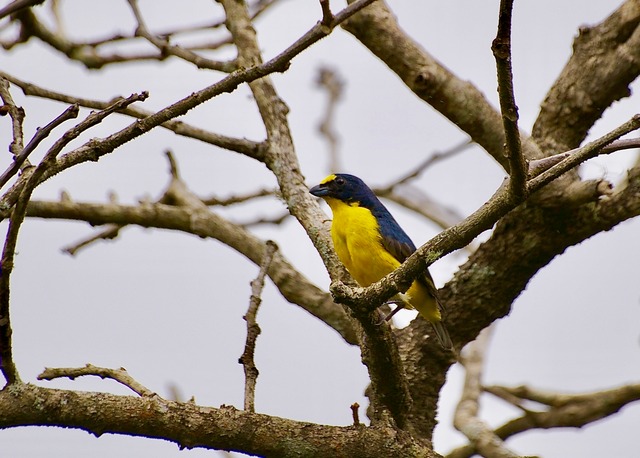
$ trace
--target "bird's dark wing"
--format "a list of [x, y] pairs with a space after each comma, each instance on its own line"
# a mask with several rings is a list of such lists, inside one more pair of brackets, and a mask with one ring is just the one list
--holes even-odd
[[[408, 236], [390, 215], [378, 214], [377, 217], [379, 223], [382, 242], [383, 247], [397, 259], [401, 264], [417, 249]], [[434, 297], [442, 313], [444, 308], [437, 295], [437, 289], [429, 270], [425, 269], [424, 274], [418, 277], [418, 281], [426, 287], [432, 297]]]
[[387, 235], [381, 233], [382, 243], [383, 247], [397, 260], [402, 263], [416, 250], [413, 246], [403, 242], [397, 238]]
[[379, 226], [379, 230], [383, 247], [401, 263], [405, 261], [416, 249], [410, 238], [398, 224], [388, 211], [384, 208], [373, 212], [377, 220]]

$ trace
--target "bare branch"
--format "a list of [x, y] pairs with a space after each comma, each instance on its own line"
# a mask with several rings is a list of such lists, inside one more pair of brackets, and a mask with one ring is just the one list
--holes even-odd
[[606, 146], [620, 137], [640, 127], [640, 115], [638, 114], [628, 121], [609, 133], [580, 148], [573, 150], [569, 157], [528, 181], [527, 185], [529, 192], [533, 192], [556, 178], [567, 171], [572, 169], [583, 162], [598, 155], [602, 148]]
[[[11, 215], [3, 248], [0, 269], [0, 368], [8, 384], [20, 383], [21, 381], [13, 359], [12, 340], [12, 332], [10, 316], [10, 282], [19, 230], [25, 217], [27, 203], [40, 178], [55, 159], [61, 148], [55, 147], [63, 143], [64, 139], [71, 136], [69, 130], [45, 155], [41, 163], [30, 173], [22, 174], [25, 181], [24, 187], [16, 198], [16, 207]], [[67, 109], [53, 124], [57, 125], [64, 121], [77, 116], [79, 108], [75, 105]]]
[[[505, 440], [517, 434], [536, 429], [545, 429], [569, 427], [581, 427], [607, 417], [617, 412], [625, 406], [640, 399], [640, 384], [630, 384], [611, 389], [596, 392], [577, 394], [565, 394], [540, 390], [523, 386], [518, 387], [488, 386], [484, 390], [506, 401], [524, 411], [522, 416], [508, 422], [494, 431], [500, 439]], [[456, 449], [448, 454], [446, 458], [471, 458], [476, 452], [475, 447], [468, 445]], [[550, 407], [545, 411], [534, 411], [522, 407], [524, 401], [531, 401]]]
[[[328, 31], [326, 26], [316, 25], [279, 55], [262, 64], [258, 64], [236, 71], [214, 84], [194, 93], [187, 97], [143, 119], [139, 120], [125, 128], [103, 139], [91, 141], [81, 147], [62, 156], [42, 179], [46, 179], [68, 168], [87, 161], [96, 161], [104, 155], [110, 153], [119, 146], [143, 134], [173, 118], [184, 114], [191, 109], [223, 93], [232, 91], [240, 84], [255, 81], [273, 72], [281, 72], [287, 69], [292, 59], [332, 31], [338, 25], [375, 0], [358, 0], [344, 9], [334, 16], [334, 21]], [[11, 191], [0, 200], [0, 209], [13, 207], [16, 197], [23, 184], [19, 182]], [[298, 193], [302, 195], [307, 192], [302, 184], [303, 180], [299, 177], [289, 182], [298, 183]], [[335, 269], [340, 269], [338, 261], [334, 258]], [[264, 157], [255, 157], [255, 159], [264, 160]], [[309, 202], [313, 201], [305, 195]], [[318, 216], [321, 212], [317, 208]]]
[[44, 3], [45, 0], [16, 0], [1, 9], [0, 10], [0, 19], [10, 15], [22, 9], [27, 8]]
[[[414, 40], [407, 35], [399, 25], [396, 17], [385, 2], [379, 1], [345, 23], [344, 28], [351, 33], [398, 75], [408, 88], [468, 134], [472, 140], [486, 150], [505, 170], [509, 170], [508, 160], [504, 157], [504, 129], [500, 115], [477, 88], [470, 83], [458, 77], [428, 53]], [[523, 150], [528, 159], [542, 158], [542, 153], [534, 142], [521, 132]]]
[[25, 115], [24, 110], [20, 107], [16, 106], [9, 90], [9, 86], [6, 79], [0, 76], [0, 96], [3, 101], [3, 113], [8, 113], [12, 120], [12, 127], [13, 139], [9, 146], [9, 149], [15, 158], [23, 149], [24, 142], [23, 131], [23, 123]]
[[61, 114], [42, 128], [37, 129], [36, 133], [33, 137], [20, 153], [15, 156], [12, 163], [0, 176], [0, 188], [6, 184], [10, 178], [18, 172], [29, 156], [46, 137], [57, 127], [66, 121], [77, 117], [79, 112], [77, 104], [69, 107]]
[[[189, 402], [181, 403], [164, 400], [157, 396], [120, 396], [111, 394], [49, 389], [30, 384], [24, 384], [0, 391], [0, 427], [12, 427], [26, 425], [41, 425], [67, 427], [77, 425], [98, 436], [104, 433], [124, 434], [164, 439], [178, 444], [181, 448], [204, 447], [211, 449], [238, 450], [260, 456], [300, 456], [300, 444], [304, 444], [304, 455], [322, 458], [380, 458], [379, 451], [384, 450], [390, 456], [422, 456], [431, 458], [435, 456], [428, 446], [404, 434], [399, 441], [397, 431], [390, 428], [354, 428], [350, 426], [327, 426], [239, 410], [229, 406], [218, 408], [199, 406]], [[103, 415], [95, 413], [112, 412], [117, 414]]]
[[[25, 217], [28, 203], [34, 190], [41, 181], [43, 177], [55, 164], [56, 157], [68, 143], [90, 128], [99, 123], [106, 117], [119, 109], [137, 101], [146, 99], [147, 93], [135, 94], [126, 99], [120, 99], [104, 110], [92, 113], [77, 125], [63, 134], [47, 152], [37, 167], [30, 173], [23, 174], [21, 178], [23, 184], [17, 192], [14, 198], [15, 206], [11, 215], [2, 255], [0, 278], [0, 367], [8, 384], [20, 382], [12, 357], [11, 342], [11, 332], [9, 314], [9, 302], [10, 276], [13, 269], [13, 262], [19, 229]], [[78, 108], [75, 104], [70, 114], [66, 115], [72, 117], [73, 113], [77, 114]], [[17, 189], [15, 185], [7, 194]]]
[[626, 0], [605, 20], [594, 26], [581, 27], [578, 36], [574, 39], [572, 55], [548, 93], [541, 106], [540, 113], [532, 129], [532, 136], [547, 155], [571, 149], [582, 143], [591, 128], [613, 102], [630, 95], [631, 91], [629, 85], [640, 75], [640, 6], [636, 0]]
[[125, 368], [114, 369], [95, 366], [91, 364], [86, 364], [86, 366], [79, 368], [46, 368], [42, 373], [37, 376], [38, 380], [52, 380], [58, 378], [68, 378], [72, 380], [78, 377], [85, 376], [97, 376], [103, 379], [108, 378], [116, 381], [129, 388], [133, 391], [141, 396], [158, 396], [157, 394], [145, 387], [130, 376]]
[[256, 383], [259, 372], [255, 364], [254, 356], [257, 337], [262, 332], [257, 322], [257, 314], [259, 306], [261, 302], [261, 295], [264, 284], [264, 280], [273, 258], [274, 253], [277, 249], [277, 245], [270, 240], [266, 242], [266, 248], [260, 268], [258, 276], [251, 283], [251, 295], [249, 308], [244, 318], [247, 324], [247, 335], [244, 351], [238, 362], [243, 365], [245, 376], [244, 409], [250, 412], [255, 412], [255, 391]]
[[146, 26], [145, 22], [139, 9], [137, 0], [127, 0], [130, 6], [138, 24], [136, 31], [136, 35], [142, 36], [158, 49], [162, 55], [172, 55], [194, 64], [199, 68], [215, 70], [225, 72], [230, 72], [236, 69], [235, 62], [221, 62], [208, 59], [180, 46], [176, 46], [171, 44], [168, 39], [159, 37], [152, 34]]
[[492, 44], [492, 50], [496, 60], [498, 80], [498, 88], [502, 118], [505, 135], [505, 152], [509, 162], [510, 184], [511, 190], [517, 199], [525, 199], [527, 190], [525, 185], [527, 176], [527, 165], [524, 158], [520, 141], [520, 133], [518, 127], [518, 109], [516, 105], [513, 87], [513, 81], [511, 47], [511, 24], [513, 5], [513, 0], [501, 0], [497, 35]]
[[[238, 139], [217, 134], [196, 127], [179, 120], [171, 119], [159, 125], [179, 135], [195, 139], [254, 158], [260, 158], [263, 154], [263, 144], [245, 139]], [[112, 102], [105, 102], [75, 97], [49, 90], [21, 80], [13, 76], [0, 71], [0, 76], [5, 78], [12, 83], [21, 88], [25, 95], [40, 97], [65, 103], [77, 104], [83, 107], [95, 109], [103, 109], [109, 106]], [[139, 119], [144, 119], [155, 113], [133, 105], [120, 110], [120, 113]]]
[[85, 239], [68, 246], [62, 248], [62, 251], [74, 257], [81, 249], [85, 248], [99, 240], [111, 240], [116, 238], [120, 234], [120, 230], [125, 226], [119, 225], [110, 225], [106, 228], [93, 235]]
[[330, 1], [328, 0], [320, 0], [320, 3], [322, 11], [322, 18], [321, 22], [323, 25], [330, 26], [334, 18], [330, 8]]

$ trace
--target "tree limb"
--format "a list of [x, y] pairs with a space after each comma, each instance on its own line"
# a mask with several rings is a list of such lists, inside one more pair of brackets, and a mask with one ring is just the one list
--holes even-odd
[[114, 369], [95, 366], [87, 363], [85, 367], [77, 368], [46, 368], [42, 373], [37, 376], [38, 380], [53, 380], [57, 378], [68, 378], [72, 380], [78, 377], [85, 376], [97, 376], [103, 379], [107, 378], [112, 379], [129, 388], [140, 396], [157, 396], [157, 394], [147, 388], [130, 376], [125, 368]]
[[[365, 46], [399, 76], [409, 89], [469, 135], [471, 139], [487, 151], [505, 170], [509, 170], [508, 160], [504, 155], [505, 136], [501, 116], [491, 105], [480, 91], [470, 83], [459, 78], [423, 49], [400, 28], [393, 13], [383, 1], [378, 1], [345, 23], [343, 27], [357, 38]], [[521, 131], [521, 139], [524, 155], [530, 159], [540, 158], [542, 154], [535, 143]]]
[[230, 406], [215, 408], [164, 400], [157, 396], [134, 397], [109, 394], [44, 388], [29, 384], [19, 384], [0, 390], [0, 428], [33, 425], [79, 428], [98, 436], [107, 433], [158, 438], [176, 443], [182, 448], [203, 448], [244, 452], [262, 456], [294, 457], [307, 456], [334, 458], [346, 457], [379, 458], [379, 451], [384, 450], [391, 456], [417, 456], [432, 458], [437, 456], [427, 447], [414, 441], [409, 435], [388, 428], [320, 425], [238, 410]]
[[511, 45], [511, 24], [513, 5], [513, 0], [501, 0], [500, 5], [497, 35], [492, 44], [492, 50], [497, 63], [498, 89], [501, 112], [505, 135], [505, 154], [508, 159], [511, 191], [516, 199], [526, 199], [526, 191], [527, 165], [522, 150], [518, 125], [518, 109], [516, 105], [513, 84]]
[[577, 147], [584, 139], [593, 125], [613, 102], [630, 95], [629, 84], [637, 78], [640, 73], [640, 3], [636, 0], [627, 0], [604, 21], [594, 27], [582, 27], [574, 42], [572, 55], [542, 103], [540, 113], [533, 127], [532, 136], [547, 155]]

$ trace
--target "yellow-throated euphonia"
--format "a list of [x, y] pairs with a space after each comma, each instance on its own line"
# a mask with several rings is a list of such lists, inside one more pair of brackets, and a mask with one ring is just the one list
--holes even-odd
[[[331, 208], [333, 215], [331, 233], [336, 253], [351, 275], [361, 286], [365, 287], [381, 279], [395, 269], [416, 250], [415, 245], [386, 208], [364, 182], [356, 176], [345, 174], [332, 174], [310, 189], [310, 193], [324, 199]], [[451, 349], [453, 345], [450, 337], [442, 322], [441, 305], [437, 298], [435, 285], [429, 272], [425, 270], [424, 274], [415, 280], [405, 294], [401, 296], [402, 305], [415, 309], [432, 324], [438, 339], [443, 348]]]

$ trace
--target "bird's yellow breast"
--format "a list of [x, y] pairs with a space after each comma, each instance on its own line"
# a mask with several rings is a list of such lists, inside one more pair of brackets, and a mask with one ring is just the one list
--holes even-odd
[[336, 253], [349, 272], [361, 286], [367, 286], [379, 280], [397, 268], [401, 264], [383, 247], [378, 222], [369, 209], [353, 204], [349, 204], [333, 198], [327, 198], [326, 200], [332, 210], [333, 218], [331, 233]]
[[[369, 209], [353, 204], [349, 204], [334, 198], [324, 198], [332, 209], [333, 217], [331, 233], [336, 253], [351, 275], [361, 286], [365, 287], [379, 280], [400, 266], [400, 262], [384, 248], [378, 222]], [[406, 306], [415, 308], [426, 318], [431, 321], [439, 321], [441, 317], [435, 298], [429, 292], [427, 288], [418, 281], [414, 281], [406, 295], [407, 302]]]

